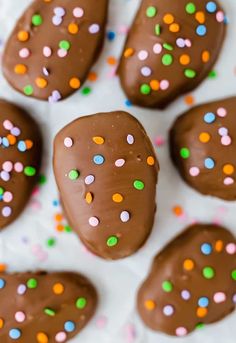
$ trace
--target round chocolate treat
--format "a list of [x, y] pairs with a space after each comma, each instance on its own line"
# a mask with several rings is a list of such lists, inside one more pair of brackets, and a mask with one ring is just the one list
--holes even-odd
[[108, 0], [91, 1], [83, 0], [72, 0], [68, 1], [56, 0], [35, 0], [24, 13], [17, 23], [10, 37], [6, 46], [3, 58], [3, 71], [6, 78], [15, 89], [29, 97], [33, 97], [51, 102], [56, 102], [67, 97], [77, 90], [84, 83], [91, 67], [97, 59], [102, 48], [106, 21]]
[[161, 331], [169, 335], [178, 336], [184, 336], [192, 332], [193, 330], [202, 328], [206, 324], [213, 323], [220, 320], [229, 314], [235, 309], [236, 299], [236, 241], [234, 236], [226, 229], [212, 225], [202, 225], [198, 224], [190, 227], [165, 247], [155, 258], [150, 273], [138, 292], [138, 310], [144, 323], [153, 330]]
[[174, 124], [170, 132], [170, 147], [172, 159], [184, 180], [192, 187], [203, 194], [214, 196], [227, 200], [236, 200], [236, 124], [235, 115], [236, 97], [228, 99], [206, 104], [192, 108], [192, 109], [178, 118]]
[[223, 42], [225, 33], [225, 16], [223, 10], [216, 1], [202, 0], [180, 0], [176, 1], [170, 0], [143, 0], [127, 39], [118, 72], [122, 86], [129, 99], [135, 104], [146, 107], [163, 108], [180, 95], [196, 88], [209, 73], [217, 58]]
[[34, 120], [22, 109], [14, 105], [3, 100], [0, 100], [0, 186], [0, 229], [6, 226], [16, 219], [22, 211], [26, 205], [37, 181], [40, 167], [42, 147], [41, 136], [38, 126]]
[[102, 113], [80, 118], [71, 123], [59, 132], [55, 139], [54, 148], [54, 171], [65, 212], [70, 223], [88, 249], [97, 255], [106, 259], [118, 259], [131, 255], [142, 246], [150, 234], [153, 224], [156, 207], [155, 200], [157, 177], [159, 166], [151, 143], [144, 129], [138, 121], [128, 113], [118, 112]]
[[93, 315], [95, 311], [97, 303], [97, 295], [94, 287], [85, 277], [79, 274], [68, 272], [59, 272], [53, 273], [40, 272], [36, 273], [26, 273], [10, 274], [0, 273], [0, 341], [3, 343], [17, 342], [22, 343], [53, 343], [66, 342], [79, 333], [87, 324]]

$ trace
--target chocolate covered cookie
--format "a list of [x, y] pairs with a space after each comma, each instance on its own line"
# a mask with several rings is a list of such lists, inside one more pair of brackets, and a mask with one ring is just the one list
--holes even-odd
[[28, 96], [52, 102], [58, 101], [69, 96], [82, 85], [86, 78], [91, 67], [97, 59], [102, 48], [106, 21], [108, 0], [72, 0], [68, 1], [58, 0], [35, 0], [28, 8], [18, 22], [7, 43], [3, 58], [3, 71], [6, 78], [13, 87], [20, 92]]
[[129, 99], [135, 104], [146, 107], [163, 108], [180, 95], [194, 89], [207, 77], [219, 54], [225, 34], [225, 15], [217, 1], [201, 0], [190, 1], [186, 0], [143, 0], [140, 8], [128, 36], [118, 71], [122, 86]]
[[170, 147], [172, 159], [184, 180], [192, 187], [203, 194], [214, 196], [227, 200], [236, 200], [236, 124], [235, 115], [236, 97], [197, 106], [193, 108], [178, 118], [174, 124], [170, 132]]
[[202, 328], [206, 324], [215, 323], [229, 314], [235, 309], [236, 299], [236, 241], [232, 234], [224, 228], [211, 225], [200, 225], [198, 224], [190, 227], [165, 247], [155, 258], [149, 275], [141, 287], [138, 294], [138, 310], [145, 324], [150, 328], [157, 331], [161, 331], [169, 335], [178, 336], [184, 336], [192, 332], [193, 330]]
[[144, 129], [136, 119], [127, 113], [123, 112], [110, 112], [97, 114], [80, 118], [74, 121], [59, 132], [55, 139], [54, 148], [54, 171], [60, 194], [68, 219], [70, 223], [88, 249], [97, 255], [106, 259], [118, 259], [131, 255], [143, 245], [151, 232], [156, 208], [155, 200], [157, 177], [159, 166], [151, 143]]
[[0, 274], [0, 339], [1, 343], [9, 343], [13, 342], [26, 343], [45, 343], [66, 342], [79, 333], [87, 324], [93, 315], [95, 311], [97, 303], [97, 297], [96, 292], [92, 284], [86, 278], [79, 274], [68, 272], [57, 272], [51, 273], [40, 272], [36, 273]]
[[24, 110], [14, 105], [3, 100], [0, 100], [0, 186], [0, 229], [6, 226], [16, 219], [25, 207], [27, 203], [38, 178], [41, 159], [42, 145], [40, 132], [37, 124]]

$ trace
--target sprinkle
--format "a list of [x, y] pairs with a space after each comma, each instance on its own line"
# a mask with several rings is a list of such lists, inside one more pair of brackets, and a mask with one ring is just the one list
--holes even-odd
[[93, 162], [97, 165], [101, 165], [105, 162], [105, 158], [101, 155], [95, 155], [93, 158]]
[[35, 26], [39, 26], [43, 23], [43, 19], [41, 15], [39, 14], [35, 14], [34, 16], [33, 14], [32, 20], [32, 24]]
[[187, 329], [184, 327], [178, 327], [176, 330], [176, 335], [180, 337], [183, 336], [187, 335]]
[[118, 243], [118, 237], [114, 236], [110, 236], [107, 241], [107, 246], [109, 247], [113, 247], [117, 245]]
[[156, 7], [152, 6], [149, 6], [146, 11], [146, 13], [147, 17], [152, 18], [156, 16], [157, 12], [157, 11]]
[[199, 298], [198, 302], [198, 306], [203, 308], [208, 307], [209, 303], [209, 299], [206, 297], [202, 297], [200, 298]]
[[15, 313], [15, 320], [20, 323], [24, 322], [26, 318], [25, 314], [23, 313], [25, 312], [19, 311]]
[[165, 316], [172, 316], [174, 313], [174, 307], [170, 305], [166, 305], [163, 309], [163, 312]]
[[66, 12], [64, 8], [62, 7], [58, 7], [54, 8], [54, 10], [55, 15], [57, 15], [58, 17], [62, 17], [65, 16]]
[[134, 136], [130, 134], [128, 134], [127, 137], [127, 142], [129, 145], [133, 145], [135, 141]]
[[45, 314], [52, 317], [56, 315], [56, 312], [53, 310], [49, 308], [45, 308], [44, 311]]
[[68, 322], [65, 322], [64, 327], [65, 331], [68, 332], [72, 332], [74, 331], [76, 327], [74, 322], [70, 321], [66, 321]]
[[152, 300], [146, 300], [144, 304], [145, 308], [150, 311], [154, 310], [156, 306], [154, 301]]
[[150, 166], [153, 166], [155, 164], [155, 160], [153, 156], [148, 156], [147, 160], [147, 164]]
[[215, 13], [217, 9], [217, 6], [215, 2], [213, 1], [209, 1], [206, 5], [206, 10], [210, 13]]
[[27, 72], [27, 67], [25, 65], [21, 64], [17, 64], [14, 69], [14, 71], [16, 74], [20, 74], [23, 75]]
[[24, 284], [20, 284], [17, 289], [17, 294], [22, 295], [24, 295], [27, 289], [25, 285]]
[[122, 211], [120, 215], [120, 217], [121, 221], [125, 223], [129, 221], [130, 219], [130, 213], [127, 211]]
[[36, 170], [35, 168], [30, 166], [26, 166], [24, 169], [24, 174], [27, 176], [31, 177], [36, 175]]
[[209, 124], [213, 123], [216, 119], [216, 117], [214, 113], [210, 112], [209, 112], [205, 114], [204, 117], [204, 121]]
[[113, 193], [112, 199], [114, 202], [119, 203], [123, 201], [123, 196], [121, 194], [117, 193], [115, 193], [114, 195]]
[[63, 40], [59, 42], [59, 45], [60, 49], [68, 51], [69, 50], [71, 46], [70, 42], [66, 40]]
[[207, 279], [211, 279], [214, 278], [215, 274], [215, 272], [213, 268], [211, 267], [204, 267], [202, 271], [203, 276]]
[[98, 145], [100, 145], [104, 144], [105, 140], [104, 138], [100, 136], [95, 136], [97, 137], [93, 137], [93, 142]]
[[79, 26], [75, 23], [70, 23], [68, 27], [68, 32], [71, 34], [77, 34], [79, 31]]
[[48, 58], [49, 57], [52, 55], [52, 49], [50, 47], [46, 46], [43, 48], [43, 55]]
[[218, 292], [214, 294], [213, 299], [215, 303], [221, 303], [226, 301], [226, 297], [225, 293], [221, 292]]
[[72, 138], [68, 137], [67, 136], [64, 140], [64, 146], [68, 148], [71, 148], [73, 146], [73, 142]]
[[87, 192], [89, 193], [86, 193], [85, 199], [88, 204], [91, 204], [93, 201], [93, 194], [91, 192]]
[[38, 284], [37, 280], [33, 278], [32, 278], [28, 280], [26, 284], [28, 285], [26, 286], [30, 289], [34, 289], [37, 288]]
[[186, 5], [185, 9], [188, 14], [194, 14], [196, 10], [196, 7], [194, 3], [190, 2]]
[[48, 336], [44, 333], [42, 332], [38, 332], [36, 338], [38, 343], [48, 343], [49, 339], [48, 341]]
[[3, 289], [4, 288], [6, 283], [4, 279], [1, 278], [0, 281], [0, 289]]
[[84, 13], [84, 10], [80, 7], [76, 7], [75, 9], [74, 7], [73, 14], [75, 18], [79, 18], [83, 17]]
[[234, 179], [230, 177], [226, 177], [224, 180], [224, 184], [227, 186], [234, 184]]
[[92, 175], [88, 175], [85, 179], [85, 184], [88, 185], [92, 184], [95, 180], [95, 177]]
[[5, 206], [4, 208], [3, 206], [2, 213], [3, 217], [7, 218], [8, 217], [12, 214], [12, 210], [9, 206]]
[[23, 90], [25, 94], [25, 95], [29, 96], [33, 94], [33, 87], [30, 85], [26, 85], [28, 86], [25, 86]]
[[186, 301], [190, 299], [191, 295], [189, 291], [188, 290], [185, 290], [181, 291], [181, 296], [185, 301], [186, 299]]
[[212, 252], [212, 245], [208, 243], [203, 243], [201, 246], [201, 252], [205, 255], [210, 255]]
[[121, 168], [119, 167], [123, 167], [125, 163], [125, 159], [119, 159], [115, 161], [115, 166]]
[[72, 89], [79, 89], [81, 85], [81, 84], [80, 80], [76, 77], [74, 77], [70, 79], [69, 84]]
[[171, 282], [169, 281], [165, 281], [162, 283], [162, 287], [163, 291], [168, 293], [172, 291], [173, 290], [173, 286]]
[[199, 25], [196, 30], [196, 33], [200, 36], [205, 36], [207, 32], [207, 29], [205, 25]]
[[225, 117], [227, 114], [227, 112], [225, 108], [221, 107], [222, 108], [218, 108], [217, 111], [217, 115], [220, 117]]
[[148, 55], [148, 52], [145, 50], [141, 50], [138, 54], [138, 58], [142, 61], [147, 59]]
[[54, 294], [59, 295], [63, 294], [64, 292], [64, 287], [61, 283], [57, 283], [53, 285], [53, 290]]
[[146, 66], [144, 67], [142, 67], [141, 70], [141, 74], [145, 77], [149, 77], [150, 76], [152, 72], [150, 68]]
[[232, 243], [228, 243], [230, 244], [227, 244], [226, 248], [226, 252], [231, 255], [234, 255], [236, 252], [236, 244]]
[[190, 175], [194, 177], [198, 176], [200, 173], [200, 169], [197, 167], [191, 167], [189, 171]]
[[236, 281], [236, 269], [232, 271], [231, 274], [232, 279]]
[[93, 24], [89, 27], [89, 31], [91, 34], [95, 34], [99, 32], [100, 30], [100, 26], [97, 24]]
[[184, 159], [188, 159], [190, 156], [190, 150], [187, 148], [181, 148], [180, 152], [180, 156]]
[[153, 47], [153, 52], [156, 54], [160, 54], [162, 51], [162, 45], [160, 43], [156, 43]]
[[142, 84], [140, 88], [140, 90], [141, 94], [145, 95], [149, 95], [151, 92], [151, 87], [147, 84]]
[[223, 136], [221, 139], [221, 141], [222, 145], [227, 146], [229, 146], [232, 142], [232, 140], [230, 136]]
[[171, 54], [164, 54], [162, 58], [162, 61], [163, 65], [168, 66], [172, 64], [173, 62], [173, 58]]
[[29, 33], [26, 31], [19, 31], [17, 35], [18, 40], [21, 42], [25, 42], [29, 40]]
[[13, 330], [12, 328], [9, 332], [9, 337], [14, 340], [16, 340], [20, 338], [21, 336], [21, 331], [19, 329], [15, 328]]
[[133, 184], [135, 189], [139, 190], [143, 190], [145, 187], [144, 181], [143, 183], [141, 180], [135, 180]]
[[187, 271], [190, 271], [194, 269], [194, 264], [193, 260], [189, 259], [186, 259], [183, 264], [183, 268]]
[[87, 302], [86, 298], [82, 297], [81, 297], [77, 299], [76, 303], [76, 307], [81, 310], [85, 308], [87, 304]]
[[198, 308], [196, 313], [197, 317], [202, 318], [206, 316], [208, 312], [207, 308], [200, 307]]
[[210, 158], [206, 158], [204, 162], [205, 167], [208, 169], [213, 169], [215, 167], [215, 163], [213, 159], [209, 157]]
[[73, 181], [78, 179], [80, 175], [79, 171], [75, 169], [73, 169], [69, 172], [69, 176], [68, 174], [70, 180], [74, 180]]
[[235, 171], [235, 170], [234, 166], [230, 164], [226, 164], [225, 166], [224, 164], [223, 170], [224, 174], [228, 175], [232, 175]]
[[184, 73], [187, 78], [195, 78], [196, 74], [196, 72], [194, 70], [190, 69], [185, 69]]
[[46, 80], [43, 78], [40, 77], [36, 79], [35, 82], [38, 87], [42, 89], [47, 87], [48, 83], [47, 80]]
[[89, 221], [90, 226], [95, 227], [97, 227], [98, 226], [100, 222], [98, 218], [96, 217], [91, 217], [90, 216]]
[[60, 343], [65, 341], [67, 337], [67, 336], [65, 332], [60, 332], [56, 334], [55, 338], [56, 342], [59, 342]]

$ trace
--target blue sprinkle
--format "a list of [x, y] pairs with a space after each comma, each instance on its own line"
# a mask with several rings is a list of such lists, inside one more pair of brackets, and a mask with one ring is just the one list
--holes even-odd
[[65, 322], [64, 328], [66, 332], [73, 332], [75, 329], [75, 323], [71, 321], [66, 321], [68, 322]]
[[204, 119], [205, 122], [210, 124], [214, 122], [216, 118], [215, 114], [211, 112], [209, 112], [205, 114]]
[[102, 155], [95, 155], [93, 158], [94, 163], [98, 165], [100, 165], [104, 163], [105, 159]]
[[205, 244], [202, 244], [201, 248], [201, 252], [205, 255], [210, 255], [212, 251], [212, 247], [211, 244], [207, 243], [203, 243]]
[[199, 307], [207, 307], [209, 304], [209, 299], [206, 297], [201, 297], [200, 299], [199, 297], [198, 303]]
[[108, 31], [107, 33], [107, 37], [109, 41], [113, 41], [115, 39], [116, 33], [113, 31]]
[[0, 195], [0, 201], [4, 200], [3, 199], [3, 195]]
[[53, 200], [53, 206], [57, 207], [57, 206], [61, 205], [60, 204], [59, 200]]
[[126, 101], [125, 99], [125, 104], [127, 107], [131, 107], [132, 106], [132, 102], [131, 101], [127, 99]]
[[9, 148], [9, 144], [10, 145], [8, 140], [5, 136], [4, 138], [3, 136], [2, 141], [3, 146], [7, 148], [8, 146]]
[[206, 8], [209, 13], [215, 13], [217, 9], [217, 6], [215, 2], [211, 1], [210, 1], [206, 4]]
[[5, 286], [5, 280], [1, 278], [0, 281], [0, 289], [3, 289]]
[[196, 33], [200, 36], [205, 36], [205, 35], [207, 31], [207, 29], [205, 25], [199, 25], [196, 30]]
[[10, 339], [11, 338], [15, 340], [19, 339], [21, 336], [21, 331], [18, 329], [11, 329], [9, 332]]
[[26, 150], [26, 145], [24, 141], [19, 141], [18, 144], [18, 150], [22, 152], [25, 152]]
[[213, 159], [211, 158], [206, 158], [204, 163], [206, 168], [209, 169], [213, 169], [215, 165], [215, 163]]

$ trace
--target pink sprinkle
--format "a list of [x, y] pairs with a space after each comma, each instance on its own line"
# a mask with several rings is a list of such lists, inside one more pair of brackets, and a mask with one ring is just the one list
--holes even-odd
[[219, 135], [223, 136], [227, 136], [228, 134], [228, 129], [224, 127], [221, 127], [221, 129], [220, 127], [218, 131]]
[[176, 329], [176, 335], [179, 336], [185, 336], [187, 333], [187, 331], [185, 327], [180, 327]]
[[74, 7], [73, 13], [74, 17], [79, 18], [83, 17], [84, 13], [84, 10], [82, 8], [78, 7], [76, 7], [75, 9]]
[[236, 252], [236, 244], [232, 243], [228, 243], [230, 244], [227, 244], [226, 249], [227, 253], [231, 255], [235, 254]]
[[23, 164], [20, 162], [16, 162], [14, 166], [14, 170], [19, 173], [23, 171]]
[[218, 22], [223, 22], [224, 20], [224, 15], [223, 11], [218, 11], [216, 14], [216, 18]]
[[13, 124], [10, 122], [12, 121], [6, 120], [3, 122], [3, 126], [5, 129], [10, 131], [13, 127]]
[[43, 55], [46, 57], [50, 57], [52, 54], [52, 49], [50, 47], [46, 46], [43, 48]]
[[120, 167], [124, 166], [125, 162], [125, 160], [123, 159], [119, 159], [115, 161], [115, 165], [116, 167]]
[[215, 303], [221, 303], [225, 301], [226, 300], [226, 296], [225, 293], [221, 292], [216, 292], [218, 293], [215, 293], [213, 298]]
[[167, 80], [162, 80], [160, 83], [160, 89], [163, 90], [167, 90], [169, 87], [169, 81]]
[[90, 217], [89, 220], [89, 224], [93, 227], [95, 227], [99, 225], [99, 219], [96, 217]]
[[7, 192], [4, 193], [3, 197], [3, 201], [7, 203], [10, 203], [13, 199], [13, 194], [12, 193], [7, 191]]
[[67, 50], [63, 49], [58, 49], [57, 53], [60, 58], [63, 58], [67, 56], [68, 52]]
[[229, 185], [235, 184], [234, 183], [234, 179], [230, 177], [226, 177], [224, 180], [224, 184], [228, 186]]
[[26, 317], [24, 313], [25, 312], [19, 311], [15, 313], [15, 320], [20, 323], [24, 322]]
[[73, 141], [70, 137], [66, 137], [64, 140], [64, 143], [65, 147], [69, 148], [73, 146]]
[[30, 55], [30, 50], [28, 48], [24, 48], [19, 51], [19, 56], [22, 58], [28, 58]]
[[217, 115], [221, 117], [225, 117], [227, 114], [227, 112], [225, 108], [221, 107], [222, 108], [218, 108], [217, 111]]
[[4, 171], [9, 172], [11, 172], [13, 168], [13, 163], [9, 161], [5, 161], [7, 162], [4, 162], [2, 166]]
[[10, 207], [6, 206], [7, 207], [3, 207], [2, 212], [3, 217], [9, 217], [11, 215], [12, 211], [12, 209]]
[[60, 332], [56, 334], [55, 338], [56, 342], [64, 342], [65, 341], [67, 337], [65, 332]]
[[200, 173], [200, 171], [198, 167], [191, 167], [189, 171], [190, 175], [194, 177], [198, 176]]
[[227, 146], [229, 146], [230, 145], [232, 141], [230, 137], [231, 136], [223, 136], [221, 139], [221, 141], [222, 145]]
[[141, 50], [138, 54], [138, 56], [139, 60], [143, 60], [142, 61], [147, 59], [148, 55], [148, 52], [145, 50]]
[[162, 45], [160, 43], [156, 43], [153, 47], [153, 52], [156, 54], [160, 54], [162, 50]]
[[190, 48], [192, 45], [191, 41], [189, 39], [185, 39], [185, 42], [186, 46]]
[[97, 24], [93, 24], [89, 27], [89, 31], [91, 34], [95, 34], [99, 32], [100, 30], [100, 26]]

